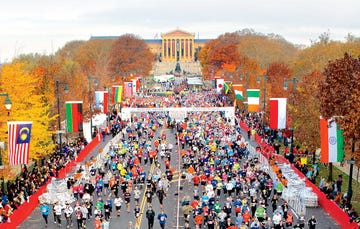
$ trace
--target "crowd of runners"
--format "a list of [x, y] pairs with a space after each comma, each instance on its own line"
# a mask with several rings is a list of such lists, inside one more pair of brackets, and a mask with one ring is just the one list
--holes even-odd
[[[189, 113], [187, 119], [177, 123], [166, 113], [134, 113], [129, 121], [122, 120], [117, 115], [112, 124], [113, 136], [117, 136], [111, 142], [103, 158], [92, 158], [81, 166], [77, 170], [67, 181], [68, 191], [76, 198], [75, 202], [57, 203], [51, 206], [43, 202], [40, 208], [46, 227], [51, 220], [60, 227], [75, 228], [110, 228], [112, 218], [128, 214], [133, 215], [133, 220], [125, 222], [127, 228], [138, 228], [141, 223], [143, 209], [147, 220], [148, 228], [153, 228], [156, 221], [161, 228], [167, 228], [168, 215], [164, 206], [168, 192], [177, 168], [172, 167], [171, 159], [180, 152], [181, 164], [181, 184], [182, 192], [178, 193], [181, 197], [181, 226], [185, 228], [218, 228], [222, 229], [245, 228], [305, 228], [305, 224], [314, 229], [317, 224], [315, 216], [307, 219], [302, 215], [296, 218], [287, 203], [281, 197], [284, 186], [280, 179], [271, 180], [270, 168], [263, 165], [257, 156], [249, 151], [249, 137], [238, 128], [221, 112], [197, 112]], [[136, 99], [128, 106], [157, 107], [181, 106], [214, 107], [228, 106], [230, 102], [227, 97], [211, 90], [195, 94], [181, 94], [150, 98], [142, 97]], [[250, 123], [254, 121], [254, 117], [242, 117]], [[171, 130], [171, 136], [164, 134], [164, 130]], [[141, 201], [144, 195], [146, 200], [145, 206]]]
[[131, 99], [124, 101], [122, 105], [124, 107], [145, 107], [149, 108], [154, 107], [160, 108], [169, 107], [218, 107], [231, 106], [233, 101], [230, 101], [228, 97], [224, 95], [218, 93], [214, 90], [210, 90], [208, 91], [204, 91], [200, 93], [189, 91], [186, 93], [182, 93], [176, 94], [172, 93], [163, 95], [152, 95], [150, 96], [145, 94], [137, 96]]
[[[68, 179], [68, 187], [76, 199], [75, 203], [62, 205], [59, 203], [51, 206], [42, 205], [44, 219], [48, 219], [49, 212], [53, 213], [54, 223], [71, 227], [84, 228], [89, 224], [88, 220], [94, 216], [94, 228], [109, 228], [112, 217], [119, 217], [123, 214], [133, 214], [133, 221], [129, 222], [130, 226], [135, 228], [140, 219], [140, 199], [145, 193], [146, 199], [146, 215], [148, 223], [148, 228], [152, 228], [156, 218], [161, 228], [165, 228], [168, 217], [163, 207], [175, 170], [170, 164], [171, 158], [179, 149], [181, 154], [182, 188], [191, 191], [183, 192], [181, 204], [184, 228], [218, 228], [222, 229], [243, 228], [303, 228], [308, 223], [316, 225], [316, 218], [306, 220], [303, 216], [295, 220], [289, 206], [281, 199], [282, 185], [280, 181], [270, 179], [269, 169], [263, 166], [255, 155], [250, 154], [247, 142], [239, 130], [235, 128], [221, 112], [195, 113], [188, 114], [186, 121], [167, 126], [158, 120], [170, 120], [165, 114], [154, 113], [142, 114], [135, 114], [129, 122], [118, 123], [121, 129], [118, 142], [112, 141], [105, 158], [99, 163], [93, 159], [77, 171], [78, 175], [84, 170], [91, 174], [88, 179]], [[178, 137], [178, 145], [174, 142], [169, 141], [169, 136], [162, 134], [164, 128], [173, 128], [173, 138]], [[154, 200], [160, 208], [156, 214], [153, 208]], [[151, 173], [147, 173], [149, 166]]]

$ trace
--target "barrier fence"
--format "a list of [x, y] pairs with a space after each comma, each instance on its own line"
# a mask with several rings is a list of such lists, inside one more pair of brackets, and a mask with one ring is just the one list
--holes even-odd
[[[39, 196], [46, 192], [46, 186], [51, 182], [50, 178], [47, 183], [41, 186], [35, 193], [30, 196], [28, 201], [20, 205], [10, 216], [10, 222], [0, 224], [0, 228], [5, 229], [13, 229], [20, 225], [27, 217], [31, 215], [31, 214], [38, 205], [39, 201], [38, 200]], [[95, 137], [84, 149], [80, 151], [77, 158], [66, 164], [66, 166], [59, 170], [58, 175], [59, 176], [55, 178], [61, 179], [65, 178], [67, 173], [69, 173], [77, 164], [79, 162], [83, 161], [96, 146], [101, 142], [101, 138]]]
[[[273, 154], [274, 148], [266, 143], [262, 138], [262, 137], [255, 133], [254, 139], [261, 148], [261, 152], [265, 158], [269, 159], [271, 155], [275, 155], [275, 160], [280, 164], [290, 164], [290, 166], [293, 170], [300, 178], [305, 180], [306, 186], [312, 188], [312, 190], [318, 197], [318, 203], [342, 228], [351, 229], [358, 229], [358, 225], [355, 222], [351, 223], [349, 221], [349, 216], [334, 202], [326, 198], [326, 195], [322, 192], [320, 190], [317, 186], [307, 179], [306, 176], [285, 158], [281, 155]], [[239, 124], [241, 128], [247, 132], [249, 128], [241, 119]]]

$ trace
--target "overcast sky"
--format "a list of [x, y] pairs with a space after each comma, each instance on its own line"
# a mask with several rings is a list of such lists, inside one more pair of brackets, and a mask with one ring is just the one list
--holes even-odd
[[59, 1], [43, 0], [13, 0], [11, 1], [3, 1], [0, 6], [0, 62], [10, 61], [14, 57], [21, 54], [34, 53], [49, 54], [55, 52], [69, 41], [76, 40], [88, 40], [90, 36], [109, 35], [117, 36], [127, 33], [133, 33], [145, 39], [160, 38], [161, 34], [178, 28], [196, 34], [196, 38], [204, 39], [215, 38], [226, 32], [232, 32], [246, 28], [251, 28], [258, 32], [279, 34], [291, 43], [309, 45], [311, 40], [316, 40], [321, 33], [329, 32], [331, 39], [344, 41], [348, 33], [360, 38], [360, 0], [354, 0], [238, 0], [101, 0], [63, 0]]

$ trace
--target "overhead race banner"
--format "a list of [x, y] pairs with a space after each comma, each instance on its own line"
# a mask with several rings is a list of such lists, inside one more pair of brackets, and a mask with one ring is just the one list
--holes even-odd
[[122, 108], [121, 111], [121, 118], [124, 120], [129, 120], [131, 117], [131, 113], [135, 113], [156, 112], [164, 112], [168, 111], [171, 117], [178, 121], [181, 119], [182, 120], [186, 117], [188, 112], [211, 112], [215, 111], [219, 112], [221, 111], [225, 112], [225, 117], [231, 119], [232, 124], [235, 124], [235, 108], [233, 107], [170, 107], [168, 108]]

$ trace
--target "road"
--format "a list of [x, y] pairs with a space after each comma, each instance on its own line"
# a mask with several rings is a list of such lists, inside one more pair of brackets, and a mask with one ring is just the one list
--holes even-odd
[[[171, 165], [176, 171], [173, 181], [171, 184], [164, 202], [163, 208], [168, 217], [166, 225], [166, 228], [184, 228], [184, 220], [179, 201], [186, 195], [192, 196], [192, 186], [188, 187], [187, 185], [180, 190], [178, 185], [179, 183], [179, 155], [174, 146], [174, 151], [171, 158]], [[110, 221], [110, 228], [129, 228], [129, 222], [132, 222], [134, 228], [147, 228], [147, 221], [145, 214], [147, 207], [144, 194], [142, 194], [140, 201], [141, 217], [138, 224], [136, 224], [134, 214], [132, 211], [135, 205], [133, 199], [131, 201], [130, 213], [127, 212], [123, 203], [122, 212], [121, 217], [116, 217], [114, 213]], [[340, 228], [332, 218], [328, 216], [322, 208], [318, 207], [319, 208], [307, 208], [305, 218], [306, 219], [310, 218], [311, 215], [315, 215], [318, 221], [319, 228], [323, 228], [336, 229]], [[45, 226], [39, 210], [38, 208], [17, 228], [24, 229], [37, 229]], [[85, 160], [87, 160], [92, 156], [94, 156], [100, 152], [106, 145], [112, 139], [108, 136], [105, 142], [100, 143], [90, 154]], [[156, 132], [159, 134], [165, 132], [167, 136], [167, 140], [171, 142], [175, 146], [175, 136], [173, 130], [164, 128]], [[158, 199], [155, 197], [152, 202], [152, 206], [157, 215], [160, 211], [160, 207]], [[53, 224], [52, 212], [49, 216], [50, 221], [48, 228], [59, 228], [57, 224]], [[148, 174], [153, 172], [155, 167], [147, 165], [145, 169]], [[93, 219], [87, 221], [87, 228], [93, 228]], [[160, 227], [157, 219], [155, 218], [154, 229], [159, 229]], [[161, 162], [162, 171], [164, 171], [165, 166], [163, 162]], [[255, 142], [250, 140], [250, 144], [256, 146]], [[225, 197], [221, 196], [221, 201], [225, 201]], [[191, 228], [195, 228], [193, 222], [191, 222]], [[182, 187], [184, 181], [180, 181], [180, 186]], [[65, 221], [61, 227], [65, 229]], [[73, 220], [75, 223], [75, 218], [73, 215]], [[272, 211], [267, 213], [271, 215]], [[245, 133], [243, 136], [247, 136]]]
[[[139, 225], [135, 223], [135, 219], [133, 211], [135, 204], [133, 198], [131, 201], [130, 213], [126, 212], [125, 204], [123, 204], [121, 216], [117, 217], [115, 214], [115, 209], [113, 209], [113, 214], [110, 223], [110, 228], [129, 228], [129, 222], [132, 222], [133, 228], [147, 228], [147, 220], [145, 216], [145, 213], [147, 209], [146, 199], [143, 192], [140, 201], [141, 217]], [[176, 228], [177, 216], [177, 205], [178, 201], [177, 191], [178, 189], [177, 182], [172, 182], [164, 202], [163, 207], [165, 212], [168, 216], [167, 227]], [[18, 228], [23, 229], [37, 229], [45, 226], [44, 221], [40, 213], [39, 208], [36, 208], [33, 212]], [[96, 156], [101, 150], [108, 150], [104, 147], [111, 141], [110, 136], [106, 137], [105, 142], [101, 142], [87, 157], [85, 160], [89, 160], [91, 156]], [[167, 140], [171, 142], [175, 147], [175, 135], [172, 134], [173, 130], [164, 128], [157, 131], [157, 135], [165, 132], [168, 137]], [[179, 161], [177, 151], [175, 148], [171, 158], [171, 166], [177, 170]], [[157, 215], [160, 211], [160, 207], [158, 199], [155, 197], [152, 202], [152, 206]], [[59, 228], [58, 224], [54, 224], [52, 212], [49, 215], [49, 223], [48, 228]], [[155, 166], [148, 165], [144, 167], [147, 173], [153, 173]], [[94, 219], [87, 220], [87, 228], [93, 228]], [[155, 218], [154, 229], [160, 228], [158, 221]], [[74, 225], [72, 228], [76, 228], [75, 222], [77, 222], [73, 213], [73, 219]], [[63, 216], [63, 220], [61, 228], [65, 228], [65, 221]], [[165, 167], [163, 162], [161, 162], [161, 168], [163, 172]], [[178, 179], [178, 175], [174, 175], [174, 180]]]

